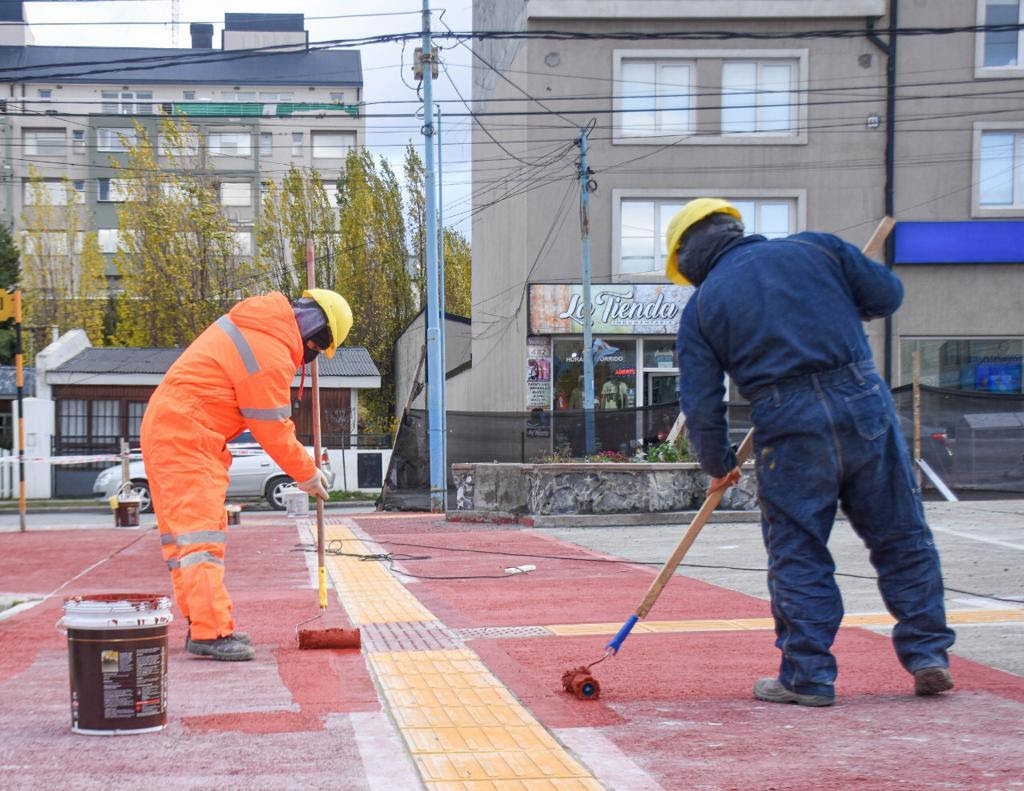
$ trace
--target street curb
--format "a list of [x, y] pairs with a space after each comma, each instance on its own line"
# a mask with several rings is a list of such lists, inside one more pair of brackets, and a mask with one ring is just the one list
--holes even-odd
[[[623, 526], [651, 526], [689, 524], [699, 511], [640, 513], [538, 515], [493, 511], [464, 511], [448, 511], [447, 520], [452, 522], [514, 524], [526, 527], [549, 528], [573, 528]], [[760, 511], [715, 511], [708, 518], [708, 523], [748, 523], [760, 521]]]

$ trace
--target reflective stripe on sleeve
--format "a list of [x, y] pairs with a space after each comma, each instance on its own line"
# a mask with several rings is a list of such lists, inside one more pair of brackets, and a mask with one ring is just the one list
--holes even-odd
[[180, 563], [178, 559], [171, 559], [166, 561], [167, 567], [170, 570], [174, 570], [180, 568]]
[[226, 532], [218, 530], [210, 531], [198, 531], [182, 534], [178, 536], [176, 542], [178, 547], [184, 547], [196, 544], [215, 543], [226, 543]]
[[160, 542], [162, 546], [170, 545], [175, 543], [175, 538], [172, 534], [168, 533], [162, 533], [161, 536], [161, 540]]
[[242, 333], [229, 317], [225, 315], [221, 317], [215, 322], [232, 340], [246, 368], [248, 374], [253, 375], [259, 372], [260, 368], [251, 348]]
[[240, 412], [242, 416], [248, 419], [259, 420], [277, 420], [287, 418], [291, 416], [291, 408], [289, 404], [284, 406], [264, 409], [252, 408], [240, 408]]
[[220, 566], [224, 565], [223, 560], [215, 556], [209, 552], [204, 551], [200, 552], [191, 553], [180, 558], [179, 562], [182, 569], [204, 562]]

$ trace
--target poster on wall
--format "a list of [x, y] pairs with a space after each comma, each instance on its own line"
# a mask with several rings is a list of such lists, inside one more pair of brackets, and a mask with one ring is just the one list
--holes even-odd
[[[667, 284], [614, 284], [593, 287], [591, 296], [592, 306], [592, 331], [597, 334], [676, 335], [681, 310], [693, 293], [694, 288]], [[583, 294], [581, 284], [529, 284], [529, 331], [538, 334], [581, 334], [583, 330]]]
[[551, 406], [551, 338], [529, 336], [527, 340], [526, 391], [526, 406], [531, 415], [527, 420], [526, 431], [528, 437], [550, 437], [549, 415]]

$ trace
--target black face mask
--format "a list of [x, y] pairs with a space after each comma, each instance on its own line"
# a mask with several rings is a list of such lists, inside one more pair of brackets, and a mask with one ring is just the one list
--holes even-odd
[[307, 365], [317, 358], [320, 353], [318, 349], [313, 349], [308, 346], [304, 346], [303, 352], [303, 364]]

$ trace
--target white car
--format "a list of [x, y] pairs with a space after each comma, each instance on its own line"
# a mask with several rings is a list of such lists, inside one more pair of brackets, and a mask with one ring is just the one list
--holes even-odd
[[[227, 495], [229, 499], [236, 498], [263, 497], [274, 510], [285, 510], [282, 489], [294, 482], [258, 444], [247, 430], [226, 445], [234, 458], [229, 471], [230, 477]], [[140, 512], [144, 513], [152, 511], [152, 502], [146, 473], [142, 460], [137, 460], [129, 462], [129, 473], [132, 494], [140, 499]], [[99, 472], [92, 490], [100, 499], [106, 499], [118, 493], [122, 484], [122, 466], [118, 464]], [[328, 478], [329, 486], [333, 486], [334, 476], [329, 463], [327, 451], [323, 449], [321, 457], [321, 468]], [[311, 457], [315, 454], [312, 447], [306, 447]]]

